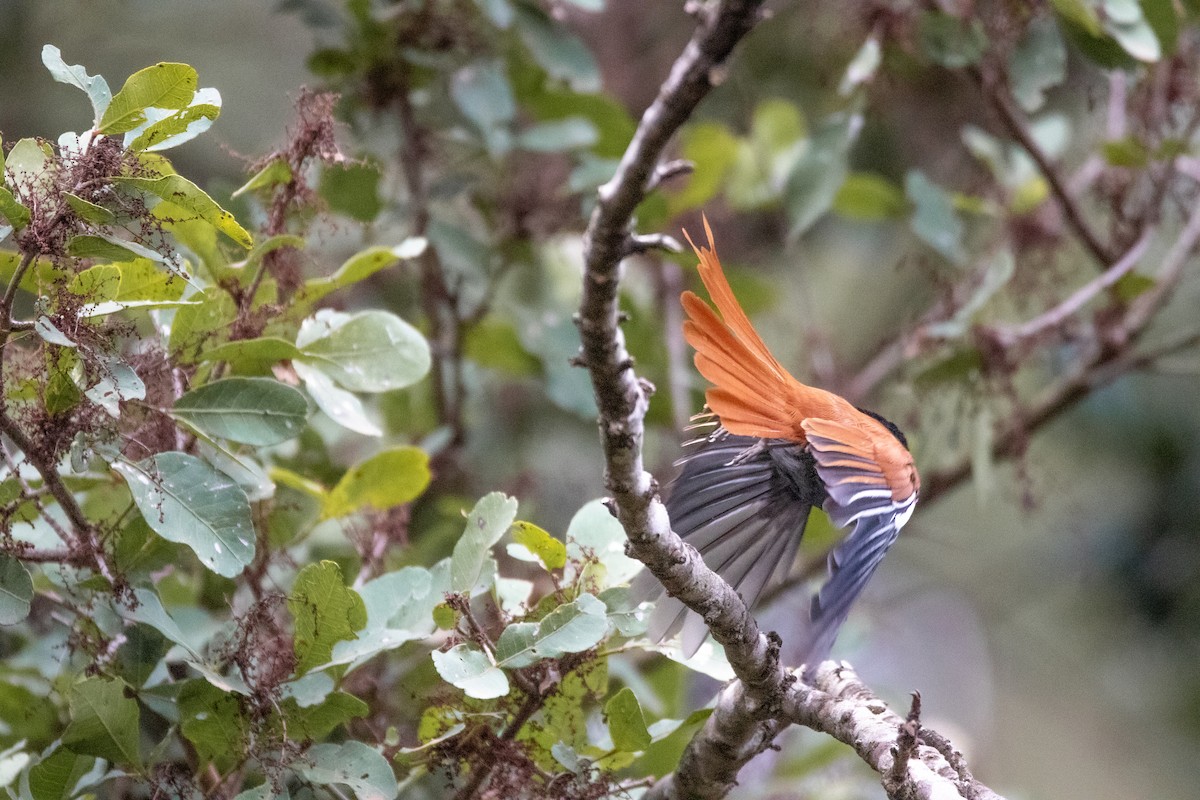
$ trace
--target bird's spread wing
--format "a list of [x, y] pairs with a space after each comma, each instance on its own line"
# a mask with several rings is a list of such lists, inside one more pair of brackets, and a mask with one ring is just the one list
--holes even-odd
[[711, 230], [705, 220], [708, 247], [692, 244], [699, 261], [699, 274], [716, 307], [717, 312], [693, 292], [684, 292], [681, 301], [688, 318], [683, 324], [684, 336], [696, 351], [695, 362], [700, 373], [714, 385], [706, 394], [707, 404], [731, 433], [768, 439], [779, 438], [802, 442], [805, 438], [799, 421], [812, 416], [838, 420], [851, 417], [858, 413], [848, 402], [834, 394], [800, 383], [781, 366], [754, 329], [730, 288], [716, 253]]
[[811, 665], [825, 658], [852, 605], [911, 515], [917, 499], [917, 489], [910, 483], [904, 496], [896, 498], [896, 489], [905, 490], [904, 476], [890, 474], [889, 463], [894, 454], [885, 452], [882, 460], [878, 453], [892, 445], [877, 435], [891, 436], [881, 427], [882, 435], [872, 430], [818, 419], [804, 421], [810, 451], [816, 459], [816, 467], [829, 496], [823, 507], [836, 525], [842, 528], [854, 524], [853, 531], [829, 554], [829, 579], [811, 602], [809, 624], [803, 635], [800, 651], [802, 660]]
[[[683, 469], [666, 503], [673, 529], [702, 554], [706, 564], [737, 590], [751, 607], [771, 580], [783, 577], [792, 565], [812, 504], [820, 501], [820, 495], [809, 497], [797, 483], [794, 461], [803, 459], [801, 446], [781, 440], [763, 442], [760, 448], [753, 438], [723, 434], [691, 445], [695, 449], [682, 460]], [[661, 597], [651, 614], [648, 635], [655, 642], [682, 630], [682, 647], [690, 657], [709, 634], [703, 619], [673, 598]], [[633, 597], [648, 599], [662, 590], [651, 573], [645, 572], [634, 582]]]

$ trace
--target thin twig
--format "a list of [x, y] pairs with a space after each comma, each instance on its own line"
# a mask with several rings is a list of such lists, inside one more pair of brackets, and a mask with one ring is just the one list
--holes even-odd
[[1117, 257], [1088, 222], [1076, 198], [1068, 189], [1059, 171], [1050, 161], [1049, 157], [1033, 137], [1003, 83], [976, 70], [972, 73], [992, 103], [1006, 129], [1030, 156], [1049, 185], [1051, 191], [1070, 226], [1097, 262], [1106, 267], [1112, 264]]

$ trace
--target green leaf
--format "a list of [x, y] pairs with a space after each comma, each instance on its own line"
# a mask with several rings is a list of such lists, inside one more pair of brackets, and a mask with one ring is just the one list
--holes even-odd
[[196, 92], [198, 79], [195, 69], [185, 64], [161, 62], [153, 66], [143, 69], [130, 76], [105, 110], [99, 123], [98, 132], [108, 135], [122, 133], [134, 129], [146, 121], [146, 108], [183, 109], [190, 104]]
[[75, 86], [87, 94], [93, 108], [94, 116], [93, 124], [97, 126], [112, 100], [112, 92], [103, 76], [89, 76], [81, 65], [67, 65], [62, 58], [60, 48], [46, 43], [43, 47], [41, 55], [43, 64], [57, 82]]
[[187, 682], [179, 695], [178, 702], [181, 733], [192, 743], [202, 762], [225, 763], [244, 754], [248, 737], [249, 723], [238, 697], [220, 689], [205, 680], [198, 679]]
[[1032, 113], [1043, 107], [1046, 91], [1058, 85], [1065, 79], [1067, 52], [1061, 33], [1052, 15], [1034, 17], [1009, 58], [1009, 78], [1014, 98], [1027, 113]]
[[724, 124], [712, 122], [705, 122], [685, 128], [682, 135], [681, 156], [694, 163], [695, 168], [682, 191], [668, 195], [669, 213], [673, 216], [684, 211], [702, 206], [715, 196], [735, 162], [739, 142]]
[[[564, 543], [555, 538], [542, 528], [532, 523], [524, 521], [518, 521], [512, 524], [513, 539], [519, 545], [539, 560], [547, 570], [562, 569], [566, 565], [567, 555], [566, 547]], [[510, 555], [514, 554], [510, 548]]]
[[624, 687], [605, 704], [605, 718], [615, 748], [622, 751], [637, 752], [644, 750], [651, 744], [651, 739], [641, 706], [636, 696], [629, 687]]
[[833, 200], [833, 209], [842, 216], [852, 219], [865, 220], [880, 220], [898, 217], [904, 214], [908, 206], [906, 198], [900, 189], [885, 178], [874, 173], [859, 172], [848, 175]]
[[211, 437], [260, 446], [276, 444], [298, 436], [307, 421], [308, 405], [304, 395], [296, 389], [271, 378], [244, 378], [234, 377], [203, 385], [186, 393], [175, 402], [172, 413]]
[[503, 155], [509, 148], [510, 138], [508, 128], [516, 114], [516, 103], [502, 61], [478, 61], [460, 69], [453, 77], [451, 85], [451, 96], [461, 113], [472, 122], [483, 136], [489, 152], [494, 156]]
[[104, 266], [117, 269], [119, 273], [119, 286], [116, 294], [112, 299], [119, 302], [142, 301], [175, 301], [181, 298], [187, 283], [185, 279], [156, 267], [154, 262], [147, 259], [136, 259], [132, 261], [116, 262]]
[[122, 678], [135, 687], [142, 687], [158, 664], [173, 644], [156, 628], [146, 623], [139, 623], [127, 628], [124, 633], [126, 641], [118, 648], [114, 662]]
[[372, 222], [383, 208], [383, 203], [379, 195], [379, 184], [382, 177], [380, 168], [376, 164], [350, 162], [327, 166], [321, 174], [319, 193], [333, 211], [365, 223]]
[[344, 785], [350, 788], [359, 800], [394, 800], [399, 790], [392, 768], [378, 751], [359, 741], [350, 741], [340, 744], [322, 744], [309, 749], [297, 763], [300, 772], [308, 780], [316, 784], [333, 785]]
[[602, 588], [625, 583], [644, 568], [640, 562], [625, 555], [626, 536], [623, 528], [601, 500], [593, 500], [585, 505], [577, 512], [569, 523], [566, 535], [568, 557], [573, 562], [580, 563], [592, 557], [604, 568], [605, 574]]
[[489, 555], [490, 548], [501, 538], [513, 522], [517, 509], [517, 501], [498, 492], [493, 492], [480, 499], [468, 516], [464, 532], [455, 545], [451, 559], [451, 592], [471, 592], [480, 580], [484, 564]]
[[232, 214], [224, 209], [194, 183], [179, 175], [172, 174], [154, 178], [119, 176], [113, 178], [113, 182], [141, 190], [170, 202], [186, 211], [193, 213], [243, 247], [249, 249], [253, 244], [253, 238], [236, 220]]
[[288, 607], [295, 620], [295, 634], [296, 674], [300, 675], [331, 660], [333, 647], [339, 641], [357, 639], [357, 634], [367, 623], [366, 607], [361, 597], [345, 585], [340, 566], [331, 560], [306, 566], [298, 575], [288, 598]]
[[293, 178], [292, 171], [286, 160], [280, 157], [271, 160], [244, 184], [232, 193], [232, 197], [238, 197], [247, 192], [263, 189], [270, 189], [290, 182]]
[[96, 758], [79, 755], [63, 747], [59, 747], [29, 769], [29, 789], [33, 800], [70, 800], [75, 797], [78, 784], [96, 765]]
[[205, 349], [199, 355], [199, 359], [203, 362], [225, 361], [235, 368], [250, 371], [261, 369], [277, 362], [301, 357], [302, 353], [293, 343], [283, 339], [271, 337], [240, 340]]
[[417, 447], [398, 447], [383, 451], [351, 467], [327, 495], [322, 514], [325, 519], [341, 517], [366, 508], [385, 510], [410, 502], [420, 495], [429, 484], [431, 477], [428, 465], [428, 455]]
[[1150, 162], [1151, 154], [1145, 145], [1134, 136], [1131, 135], [1121, 139], [1107, 141], [1103, 143], [1101, 148], [1106, 161], [1113, 166], [1125, 167], [1138, 169], [1144, 167]]
[[83, 220], [100, 225], [110, 224], [116, 219], [115, 214], [102, 206], [94, 204], [76, 195], [69, 193], [64, 193], [69, 206]]
[[361, 392], [382, 392], [406, 387], [421, 379], [429, 370], [431, 362], [429, 346], [425, 339], [415, 328], [391, 313], [377, 310], [348, 314], [322, 310], [302, 324], [296, 343], [303, 352], [303, 361], [320, 370], [347, 390]]
[[0, 554], [0, 625], [12, 625], [25, 619], [29, 614], [33, 593], [32, 578], [21, 562], [11, 556]]
[[126, 480], [136, 505], [149, 526], [163, 538], [189, 546], [205, 566], [220, 575], [231, 578], [239, 574], [254, 559], [255, 537], [250, 506], [245, 493], [232, 479], [194, 456], [179, 452], [165, 452], [135, 464], [116, 462], [112, 465]]
[[482, 367], [517, 376], [539, 375], [541, 371], [541, 361], [525, 349], [515, 328], [510, 321], [491, 315], [469, 328], [464, 338], [463, 351], [467, 358]]
[[491, 699], [506, 696], [510, 689], [507, 677], [501, 669], [491, 664], [485, 653], [468, 644], [460, 644], [445, 652], [433, 651], [432, 657], [436, 670], [443, 679], [462, 690], [470, 697], [478, 699]]
[[938, 11], [925, 11], [920, 16], [918, 23], [918, 36], [923, 52], [934, 62], [951, 69], [961, 68], [977, 63], [987, 48], [988, 40], [981, 21], [975, 18], [963, 19]]
[[496, 659], [502, 667], [521, 668], [546, 658], [557, 658], [568, 653], [582, 652], [593, 647], [602, 640], [607, 630], [607, 610], [604, 604], [591, 594], [583, 593], [574, 601], [554, 609], [538, 623], [517, 623], [506, 628], [497, 642]]
[[97, 756], [119, 764], [136, 765], [140, 763], [139, 746], [140, 727], [137, 703], [127, 693], [127, 687], [122, 681], [99, 678], [88, 678], [71, 687], [67, 697], [70, 721], [63, 735], [63, 744], [77, 754]]
[[370, 710], [369, 706], [357, 697], [344, 692], [333, 692], [316, 705], [308, 706], [301, 706], [292, 698], [288, 698], [281, 704], [286, 718], [288, 735], [292, 740], [325, 738], [334, 728], [352, 719], [366, 716]]
[[1122, 302], [1128, 302], [1157, 285], [1156, 280], [1149, 276], [1134, 272], [1129, 272], [1119, 278], [1113, 286], [1113, 291]]
[[9, 189], [0, 186], [0, 215], [7, 219], [13, 229], [20, 231], [29, 224], [31, 217], [31, 211], [20, 203]]
[[174, 358], [185, 364], [193, 363], [209, 350], [223, 344], [228, 335], [229, 324], [237, 316], [237, 309], [228, 292], [217, 286], [210, 286], [190, 298], [198, 304], [183, 307], [175, 314], [169, 338], [169, 348]]
[[1010, 281], [1015, 271], [1015, 258], [1010, 250], [1000, 250], [985, 265], [982, 277], [970, 298], [957, 310], [951, 319], [942, 322], [928, 325], [927, 332], [930, 336], [950, 339], [965, 335], [977, 312], [998, 292]]
[[912, 230], [921, 240], [954, 264], [961, 265], [966, 261], [966, 252], [963, 243], [964, 227], [954, 208], [953, 201], [948, 193], [932, 182], [921, 171], [913, 170], [907, 174], [905, 184], [906, 195], [915, 207], [911, 223]]
[[298, 302], [313, 303], [332, 292], [359, 283], [400, 260], [414, 258], [423, 253], [428, 244], [423, 237], [409, 237], [394, 248], [372, 247], [355, 254], [342, 264], [331, 276], [308, 280], [297, 298]]
[[825, 118], [811, 136], [806, 150], [796, 162], [784, 190], [784, 197], [791, 223], [788, 235], [793, 239], [800, 236], [829, 210], [846, 178], [848, 153], [862, 126], [862, 116], [857, 113], [837, 113]]
[[551, 78], [564, 81], [576, 92], [599, 92], [602, 87], [598, 65], [590, 50], [582, 40], [561, 26], [556, 24], [541, 10], [522, 3], [516, 8], [515, 26], [520, 39], [534, 59]]
[[27, 199], [39, 193], [48, 183], [51, 177], [51, 151], [47, 153], [48, 145], [44, 146], [35, 139], [25, 138], [16, 142], [7, 155], [5, 162], [7, 184], [23, 197]]
[[519, 148], [535, 152], [563, 152], [590, 148], [595, 145], [599, 138], [599, 134], [592, 122], [584, 117], [572, 116], [531, 125], [516, 136], [516, 143]]

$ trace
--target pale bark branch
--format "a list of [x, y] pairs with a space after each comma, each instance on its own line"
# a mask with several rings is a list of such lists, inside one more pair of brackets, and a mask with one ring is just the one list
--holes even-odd
[[[761, 0], [722, 0], [701, 6], [700, 25], [645, 114], [611, 181], [602, 186], [584, 238], [585, 273], [578, 322], [583, 347], [576, 361], [589, 370], [599, 412], [599, 424], [613, 511], [628, 535], [627, 552], [643, 562], [669, 592], [705, 618], [716, 640], [722, 644], [737, 679], [721, 692], [714, 712], [686, 750], [676, 772], [649, 791], [649, 798], [718, 798], [734, 783], [739, 768], [769, 745], [782, 727], [795, 721], [864, 742], [867, 735], [854, 732], [857, 724], [872, 723], [871, 731], [895, 744], [900, 730], [895, 724], [885, 735], [877, 721], [884, 707], [874, 699], [869, 707], [845, 697], [840, 704], [822, 703], [827, 693], [801, 683], [779, 663], [779, 636], [762, 633], [737, 593], [705, 565], [699, 554], [673, 532], [655, 480], [643, 465], [644, 420], [653, 386], [637, 377], [620, 328], [619, 288], [622, 258], [638, 249], [640, 240], [629, 231], [632, 214], [655, 180], [666, 145], [712, 87], [712, 77], [759, 16]], [[898, 786], [888, 786], [893, 797], [960, 796], [961, 779], [953, 770], [923, 774], [924, 747]], [[886, 760], [876, 753], [867, 761], [884, 774]], [[927, 787], [938, 787], [933, 795], [923, 794]], [[854, 707], [861, 713], [845, 716]]]

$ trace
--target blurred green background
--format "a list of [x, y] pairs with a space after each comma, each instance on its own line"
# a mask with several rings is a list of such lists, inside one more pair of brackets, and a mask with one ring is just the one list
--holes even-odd
[[[843, 634], [837, 653], [852, 660], [866, 681], [900, 707], [919, 689], [928, 722], [962, 746], [980, 779], [1011, 797], [1081, 798], [1193, 797], [1200, 777], [1200, 421], [1195, 353], [1102, 389], [1036, 434], [1018, 469], [1005, 463], [918, 511]], [[306, 67], [311, 53], [338, 40], [336, 6], [315, 3], [62, 1], [0, 0], [0, 129], [8, 142], [86, 125], [86, 110], [71, 89], [54, 84], [38, 58], [44, 42], [113, 81], [157, 60], [189, 62], [225, 98], [221, 118], [211, 133], [175, 153], [179, 168], [221, 196], [244, 180], [247, 164], [281, 143], [299, 87], [324, 85]], [[774, 208], [738, 210], [722, 199], [706, 207], [736, 284], [777, 354], [798, 376], [838, 386], [935, 298], [942, 287], [903, 222], [823, 217], [796, 242], [787, 244], [788, 221]], [[538, 270], [520, 264], [499, 288], [513, 309], [540, 294], [543, 317], [527, 321], [558, 338], [525, 347], [545, 363], [528, 373], [476, 365], [467, 370], [469, 398], [461, 493], [503, 489], [521, 498], [523, 516], [560, 531], [577, 507], [603, 491], [600, 457], [583, 372], [566, 368], [585, 200], [557, 187], [542, 201], [551, 220], [535, 230]], [[742, 45], [721, 85], [698, 115], [744, 136], [763, 100], [783, 99], [813, 126], [839, 105], [836, 89], [875, 12], [864, 4], [786, 3]], [[898, 182], [915, 167], [943, 185], [970, 192], [990, 180], [959, 139], [964, 122], [993, 127], [972, 84], [899, 55], [873, 86], [850, 164]], [[602, 14], [557, 6], [597, 58], [605, 90], [636, 116], [649, 102], [693, 26], [678, 4], [610, 0]], [[992, 387], [932, 391], [915, 389], [910, 374], [888, 382], [868, 403], [907, 429], [923, 470], [956, 460]], [[655, 299], [661, 288], [656, 266], [638, 263], [629, 268], [634, 319], [627, 333], [659, 388], [648, 449], [657, 476], [667, 478], [681, 437], [672, 420], [699, 408], [701, 384], [693, 374], [686, 409], [671, 409]], [[1066, 82], [1050, 98], [1075, 131], [1065, 161], [1076, 164], [1096, 126], [1104, 78], [1072, 50]], [[312, 259], [333, 264], [364, 240], [392, 244], [410, 231], [402, 205], [369, 226], [332, 226]], [[1033, 251], [1018, 253], [1018, 270], [1038, 291], [1054, 292], [1088, 274], [1078, 254], [1044, 266]], [[824, 796], [819, 785], [797, 789], [770, 758], [749, 767], [734, 797]], [[359, 119], [341, 131], [345, 152], [388, 160], [389, 121]], [[412, 310], [412, 283], [401, 276], [347, 302]], [[1158, 330], [1169, 331], [1196, 317], [1197, 284], [1194, 265]], [[801, 598], [792, 595], [762, 612], [763, 624], [786, 634]], [[661, 221], [672, 234], [699, 221], [691, 211]], [[400, 193], [394, 165], [384, 169], [383, 196]], [[882, 796], [867, 775], [852, 796]]]

